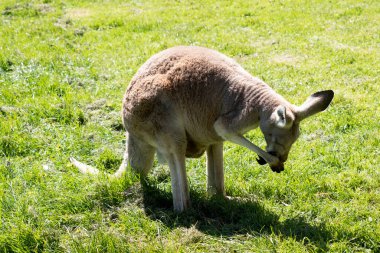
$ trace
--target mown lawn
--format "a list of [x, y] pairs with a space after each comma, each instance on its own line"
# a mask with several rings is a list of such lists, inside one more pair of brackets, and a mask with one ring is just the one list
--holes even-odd
[[[0, 252], [327, 252], [380, 252], [380, 88], [380, 1], [142, 1], [19, 1], [1, 0], [0, 8]], [[120, 116], [121, 100], [129, 81], [140, 65], [155, 53], [175, 45], [200, 45], [215, 49], [235, 59], [254, 75], [264, 80], [291, 102], [299, 105], [313, 92], [324, 89], [333, 89], [336, 96], [328, 110], [303, 122], [301, 136], [292, 149], [285, 171], [279, 174], [257, 164], [255, 154], [242, 147], [225, 143], [226, 192], [232, 199], [228, 201], [207, 197], [205, 158], [187, 161], [193, 208], [189, 212], [178, 215], [172, 211], [169, 171], [167, 167], [156, 163], [146, 191], [142, 191], [137, 176], [130, 172], [122, 179], [110, 180], [103, 176], [96, 178], [80, 174], [69, 162], [70, 155], [110, 173], [116, 170], [121, 160], [125, 142]], [[265, 143], [259, 129], [246, 135], [255, 143], [264, 148]]]

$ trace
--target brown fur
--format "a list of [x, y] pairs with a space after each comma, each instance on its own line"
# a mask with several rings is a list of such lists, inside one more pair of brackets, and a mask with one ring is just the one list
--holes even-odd
[[156, 137], [145, 133], [154, 133], [157, 128], [163, 129], [171, 120], [173, 124], [182, 124], [183, 132], [179, 138], [186, 137], [183, 141], [191, 143], [189, 149], [193, 150], [195, 146], [206, 147], [211, 144], [224, 141], [215, 131], [214, 123], [220, 116], [232, 114], [239, 112], [241, 118], [245, 120], [237, 125], [236, 130], [244, 132], [252, 127], [251, 122], [258, 122], [260, 111], [269, 111], [281, 104], [286, 104], [291, 110], [293, 107], [261, 80], [253, 77], [232, 60], [215, 51], [199, 47], [176, 47], [164, 51], [154, 56], [143, 65], [133, 79], [126, 92], [123, 105], [123, 114], [124, 124], [128, 132], [133, 132], [152, 145], [157, 147]]

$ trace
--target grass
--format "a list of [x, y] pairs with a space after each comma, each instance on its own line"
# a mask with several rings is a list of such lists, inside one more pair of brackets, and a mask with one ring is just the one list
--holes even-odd
[[[153, 1], [18, 1], [2, 0], [0, 7], [0, 252], [322, 252], [380, 252], [380, 129], [379, 81], [380, 52], [379, 23], [380, 3], [376, 1]], [[141, 190], [138, 178], [130, 171], [123, 179], [92, 178], [81, 174], [67, 161], [70, 155], [112, 173], [121, 161], [124, 145], [124, 138], [120, 117], [121, 99], [130, 79], [141, 64], [157, 51], [179, 44], [208, 46], [234, 58], [250, 72], [264, 80], [291, 102], [299, 105], [314, 91], [332, 88], [337, 93], [331, 106], [326, 112], [306, 121], [302, 126], [302, 135], [292, 149], [285, 171], [279, 175], [255, 163], [256, 155], [241, 147], [225, 143], [226, 192], [233, 198], [229, 201], [206, 197], [205, 157], [187, 161], [193, 208], [185, 214], [172, 213], [169, 173], [167, 167], [156, 164], [145, 191]], [[265, 144], [258, 129], [246, 135], [262, 148]]]

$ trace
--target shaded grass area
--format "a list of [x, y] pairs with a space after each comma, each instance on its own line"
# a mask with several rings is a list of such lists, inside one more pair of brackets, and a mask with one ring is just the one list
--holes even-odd
[[[379, 121], [379, 23], [380, 4], [376, 1], [312, 2], [288, 1], [188, 1], [19, 1], [3, 0], [0, 6], [0, 252], [7, 252], [195, 252], [291, 252], [378, 252], [380, 248], [380, 228]], [[256, 156], [243, 148], [227, 143], [224, 150], [225, 158], [226, 190], [231, 200], [206, 197], [205, 158], [186, 161], [193, 205], [190, 211], [179, 215], [172, 212], [169, 175], [167, 167], [156, 164], [142, 191], [137, 177], [130, 171], [123, 179], [93, 178], [81, 175], [67, 162], [70, 155], [108, 172], [115, 171], [121, 161], [125, 142], [120, 116], [121, 100], [129, 81], [140, 65], [157, 51], [179, 44], [207, 46], [231, 56], [254, 75], [260, 77], [291, 102], [299, 105], [314, 91], [332, 88], [336, 94], [330, 109], [302, 124], [302, 136], [293, 147], [284, 173], [274, 174], [266, 167], [259, 167], [255, 161]], [[246, 135], [262, 148], [266, 145], [258, 129]]]

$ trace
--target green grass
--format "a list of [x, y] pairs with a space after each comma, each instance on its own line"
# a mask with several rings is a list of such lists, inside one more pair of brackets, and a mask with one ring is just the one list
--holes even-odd
[[[18, 1], [2, 0], [0, 6], [0, 252], [289, 252], [380, 252], [380, 123], [379, 85], [380, 1], [198, 1]], [[93, 178], [79, 173], [68, 161], [70, 155], [109, 172], [116, 170], [124, 150], [124, 137], [120, 117], [121, 99], [130, 79], [142, 63], [155, 53], [172, 46], [182, 44], [210, 47], [234, 58], [254, 75], [260, 77], [291, 102], [299, 105], [314, 91], [332, 88], [337, 95], [327, 111], [304, 122], [301, 136], [292, 149], [285, 172], [277, 174], [255, 163], [256, 155], [246, 149], [227, 143], [225, 148], [226, 193], [234, 198], [230, 201], [208, 198], [206, 194], [205, 158], [187, 161], [193, 208], [185, 214], [174, 214], [172, 208], [168, 167], [156, 164], [145, 191], [141, 190], [138, 178], [130, 172], [122, 179]], [[264, 148], [265, 143], [258, 129], [246, 135], [254, 142]]]

